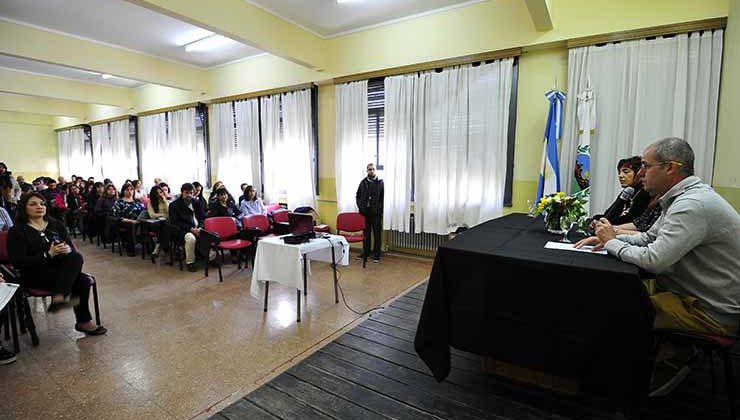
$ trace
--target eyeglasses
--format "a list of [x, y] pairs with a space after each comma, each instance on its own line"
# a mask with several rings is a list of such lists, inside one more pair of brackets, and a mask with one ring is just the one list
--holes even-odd
[[663, 161], [655, 163], [649, 163], [645, 161], [641, 161], [641, 169], [645, 169], [646, 170], [650, 168], [650, 167], [661, 166], [672, 163], [677, 165], [678, 167], [683, 166], [682, 162], [675, 161], [669, 160], [671, 161]]

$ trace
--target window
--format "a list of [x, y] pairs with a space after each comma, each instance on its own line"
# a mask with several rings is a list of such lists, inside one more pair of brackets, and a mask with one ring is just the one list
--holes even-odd
[[[385, 103], [384, 78], [368, 79], [368, 141], [375, 146], [373, 158], [378, 173], [382, 178], [383, 164], [382, 152], [385, 146], [384, 129], [384, 107]], [[509, 114], [507, 148], [507, 166], [504, 199], [504, 207], [512, 207], [512, 193], [514, 158], [514, 147], [515, 143], [518, 76], [518, 57], [514, 57], [512, 75], [512, 84]], [[412, 195], [411, 199], [413, 202], [414, 187], [412, 179]]]
[[373, 161], [380, 177], [382, 176], [383, 166], [383, 157], [381, 151], [385, 148], [384, 133], [384, 104], [385, 100], [384, 89], [384, 78], [376, 78], [368, 81], [368, 141], [375, 146], [373, 153]]

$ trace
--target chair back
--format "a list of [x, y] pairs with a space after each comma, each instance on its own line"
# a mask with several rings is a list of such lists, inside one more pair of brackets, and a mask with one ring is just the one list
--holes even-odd
[[365, 227], [365, 217], [359, 213], [355, 212], [346, 212], [337, 214], [337, 218], [336, 227], [338, 232], [342, 231], [347, 232], [360, 232], [364, 231]]
[[282, 207], [279, 205], [281, 204], [268, 204], [264, 206], [268, 214], [271, 214], [276, 211], [281, 209]]
[[226, 240], [237, 234], [237, 229], [236, 224], [233, 218], [226, 216], [222, 217], [213, 217], [205, 219], [204, 226], [207, 231], [218, 234], [221, 240]]
[[264, 232], [270, 231], [270, 224], [267, 216], [263, 215], [250, 215], [242, 218], [242, 224], [244, 228], [255, 228], [259, 229]]
[[9, 259], [8, 249], [7, 242], [8, 231], [0, 231], [0, 263], [4, 264], [10, 262]]
[[276, 223], [287, 223], [289, 222], [289, 218], [288, 216], [290, 212], [286, 209], [283, 209], [279, 210], [272, 212], [273, 220]]

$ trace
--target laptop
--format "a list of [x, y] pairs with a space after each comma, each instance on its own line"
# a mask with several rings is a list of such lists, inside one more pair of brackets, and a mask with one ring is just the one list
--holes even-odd
[[306, 242], [310, 239], [315, 237], [313, 230], [313, 218], [311, 214], [294, 213], [292, 212], [288, 214], [288, 218], [290, 235], [283, 237], [284, 242], [293, 244], [298, 243]]

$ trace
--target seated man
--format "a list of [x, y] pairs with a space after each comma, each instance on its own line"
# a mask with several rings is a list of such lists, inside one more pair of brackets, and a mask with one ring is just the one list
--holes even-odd
[[[169, 222], [179, 228], [185, 243], [185, 262], [189, 271], [193, 272], [196, 271], [195, 264], [195, 252], [197, 239], [200, 235], [201, 227], [206, 213], [197, 200], [193, 200], [194, 190], [194, 186], [190, 183], [184, 183], [181, 188], [181, 196], [169, 205]], [[215, 259], [215, 252], [208, 256], [210, 260]]]
[[650, 193], [658, 196], [663, 213], [649, 231], [635, 235], [616, 235], [614, 228], [606, 219], [601, 219], [596, 226], [597, 237], [588, 238], [578, 243], [576, 247], [590, 244], [605, 248], [608, 253], [656, 275], [657, 287], [663, 290], [650, 296], [656, 311], [655, 329], [679, 329], [725, 335], [736, 335], [740, 319], [740, 216], [734, 208], [710, 187], [694, 175], [694, 153], [686, 141], [669, 137], [653, 144], [644, 151], [641, 171], [644, 177], [644, 186]]

